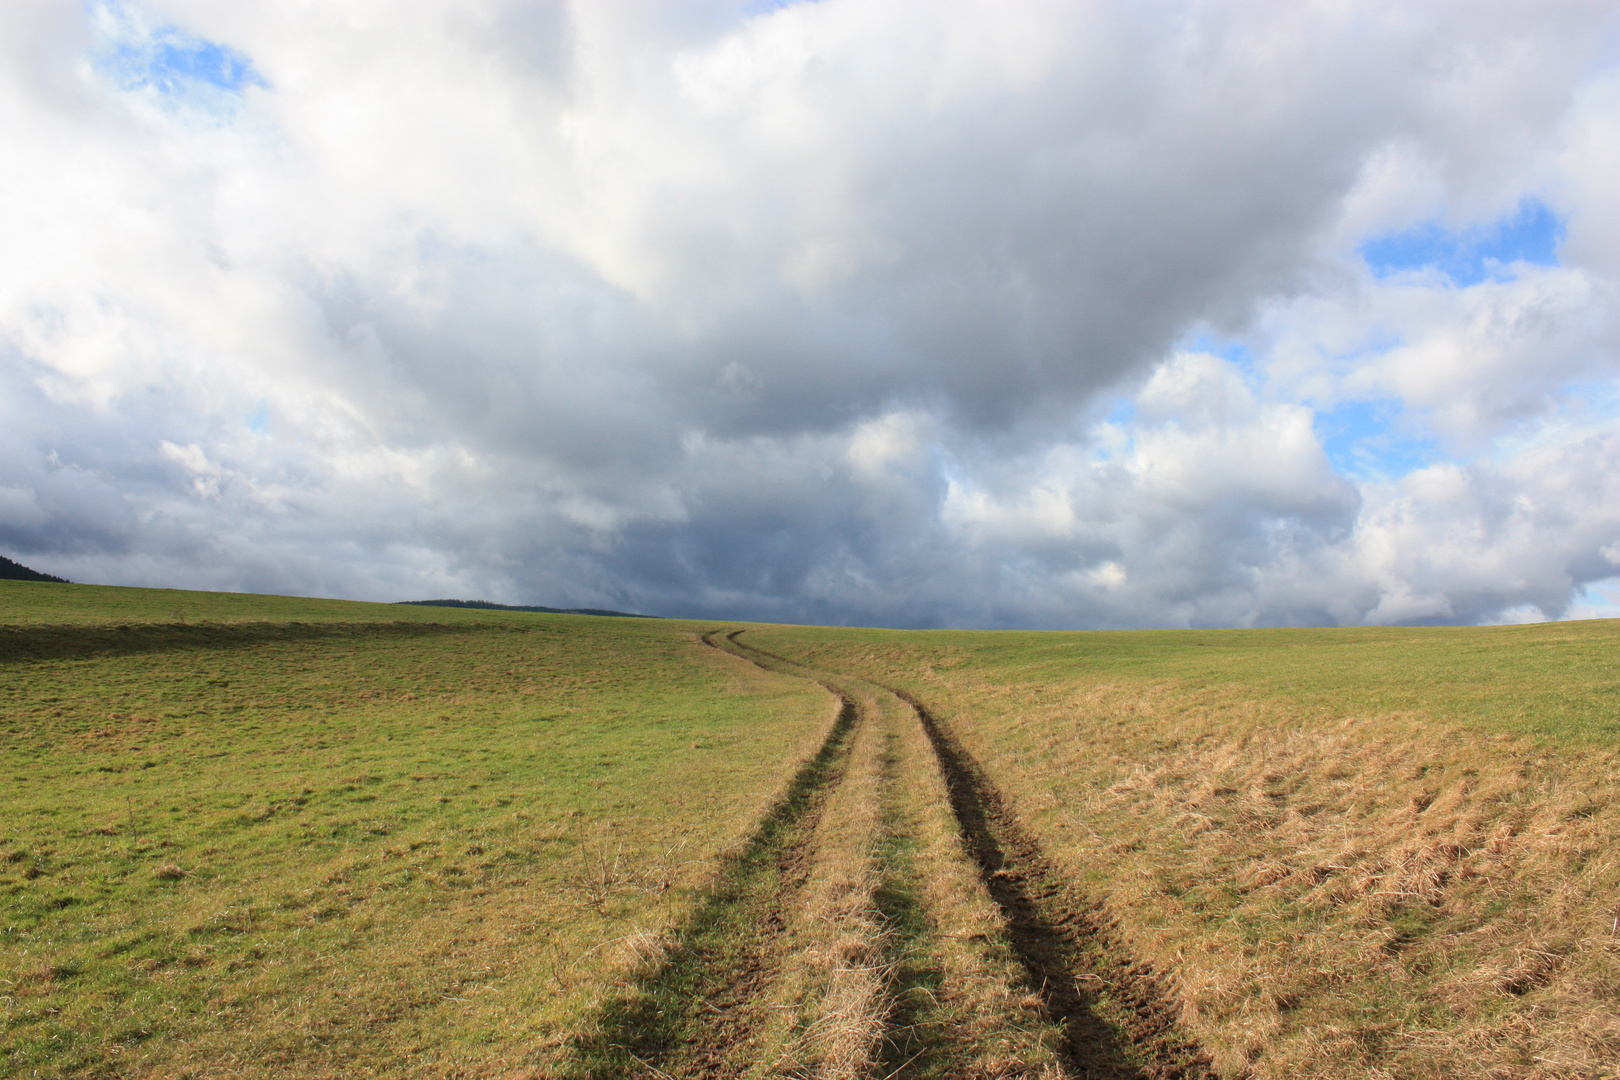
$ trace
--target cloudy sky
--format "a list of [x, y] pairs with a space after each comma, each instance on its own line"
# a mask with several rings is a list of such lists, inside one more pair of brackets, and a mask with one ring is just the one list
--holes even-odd
[[0, 553], [77, 581], [397, 600], [440, 596], [820, 623], [1059, 627], [1496, 622], [1620, 613], [1620, 4], [1546, 2], [828, 0], [800, 3], [495, 0], [6, 0], [0, 17]]

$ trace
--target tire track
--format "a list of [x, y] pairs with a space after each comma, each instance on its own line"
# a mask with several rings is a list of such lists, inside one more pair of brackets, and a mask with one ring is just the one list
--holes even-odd
[[[578, 1042], [580, 1065], [571, 1075], [592, 1080], [638, 1076], [680, 1077], [684, 1080], [734, 1080], [758, 1063], [752, 1049], [764, 1019], [759, 1003], [781, 967], [780, 942], [789, 929], [789, 914], [808, 881], [817, 854], [817, 834], [825, 804], [843, 780], [860, 712], [852, 698], [828, 686], [840, 702], [839, 712], [817, 752], [800, 769], [684, 925], [666, 962], [656, 971], [640, 979], [631, 993], [604, 1004], [592, 1034]], [[755, 659], [722, 647], [707, 633], [700, 638], [707, 645], [765, 667]]]
[[[1211, 1080], [1217, 1076], [1209, 1055], [1179, 1028], [1176, 1006], [1150, 965], [1134, 960], [1108, 927], [1110, 921], [1101, 906], [1078, 895], [1009, 808], [1000, 791], [943, 722], [912, 694], [873, 682], [908, 705], [923, 728], [941, 770], [953, 814], [985, 888], [1000, 909], [1009, 940], [1031, 987], [1063, 1034], [1063, 1056], [1072, 1076], [1086, 1080]], [[799, 668], [793, 660], [735, 640], [742, 630], [727, 635], [736, 646]]]
[[[806, 770], [825, 758], [835, 758], [822, 780], [805, 793], [805, 802], [792, 822], [792, 836], [776, 855], [775, 864], [778, 886], [769, 908], [758, 924], [760, 936], [745, 964], [727, 986], [704, 1002], [705, 1025], [690, 1047], [694, 1077], [728, 1080], [741, 1075], [753, 1061], [738, 1059], [737, 1049], [750, 1043], [763, 1018], [757, 1009], [749, 1008], [768, 987], [778, 967], [771, 948], [788, 930], [787, 912], [808, 883], [817, 852], [816, 837], [828, 798], [843, 780], [856, 726], [863, 719], [855, 701], [832, 685], [819, 683], [839, 700], [839, 713], [828, 737]], [[716, 643], [713, 633], [700, 635], [705, 645], [748, 661], [767, 671], [774, 670], [752, 657], [735, 640], [739, 630], [725, 635], [733, 650]], [[792, 804], [792, 791], [783, 804]]]
[[1034, 837], [1025, 831], [981, 766], [925, 704], [906, 691], [884, 687], [911, 707], [925, 731], [943, 773], [952, 808], [985, 887], [1002, 911], [1011, 943], [1033, 987], [1064, 1034], [1064, 1058], [1076, 1077], [1115, 1080], [1199, 1080], [1216, 1077], [1210, 1057], [1178, 1027], [1176, 1007], [1150, 965], [1134, 961], [1110, 932], [1102, 907], [1077, 897]]
[[[835, 1016], [832, 1038], [820, 1048], [826, 1056], [812, 1055], [814, 1074], [828, 1080], [871, 1076], [895, 1040], [897, 1019], [904, 1018], [893, 997], [893, 984], [901, 965], [891, 953], [889, 935], [891, 911], [886, 908], [888, 876], [884, 859], [878, 852], [885, 829], [881, 821], [884, 792], [892, 781], [885, 753], [872, 745], [853, 754], [871, 771], [865, 782], [876, 784], [869, 792], [871, 820], [859, 833], [860, 861], [871, 860], [871, 876], [857, 887], [851, 879], [823, 878], [818, 895], [823, 904], [830, 900], [843, 913], [833, 918], [854, 917], [845, 930], [828, 941], [843, 957], [829, 973], [834, 979], [828, 990], [832, 1012], [823, 1012], [810, 1029]], [[741, 629], [725, 634], [728, 650], [762, 668], [816, 683], [839, 699], [844, 710], [854, 709], [866, 738], [880, 738], [887, 725], [883, 715], [868, 715], [869, 701], [861, 702], [840, 684], [788, 659], [740, 642]], [[828, 844], [838, 848], [840, 828], [835, 824]], [[838, 979], [854, 979], [855, 984], [837, 988]], [[830, 913], [824, 906], [813, 918], [826, 919]], [[887, 1080], [899, 1075], [898, 1070], [884, 1068]], [[842, 844], [851, 842], [846, 821]], [[803, 868], [807, 878], [813, 869], [809, 860]], [[810, 1075], [791, 1068], [785, 1075]], [[854, 944], [865, 937], [865, 947]], [[712, 635], [704, 639], [713, 646]]]

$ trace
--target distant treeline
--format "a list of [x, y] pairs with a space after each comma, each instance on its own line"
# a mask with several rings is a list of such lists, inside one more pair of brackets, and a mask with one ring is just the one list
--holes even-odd
[[484, 601], [470, 601], [450, 599], [438, 599], [436, 600], [406, 601], [398, 603], [420, 606], [430, 606], [564, 614], [643, 618], [656, 618], [658, 617], [610, 610], [589, 608], [567, 609], [534, 605], [507, 605]]
[[66, 579], [32, 570], [3, 556], [0, 556], [0, 579], [60, 583], [70, 583]]

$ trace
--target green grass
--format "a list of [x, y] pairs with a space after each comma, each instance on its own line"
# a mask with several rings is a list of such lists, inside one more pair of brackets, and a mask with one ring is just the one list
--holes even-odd
[[218, 1069], [270, 1072], [296, 1064], [304, 1075], [404, 1066], [430, 1074], [477, 1061], [511, 1064], [555, 1051], [569, 1024], [600, 996], [614, 942], [636, 928], [666, 924], [704, 881], [716, 852], [748, 830], [784, 778], [792, 752], [825, 718], [825, 695], [793, 679], [739, 676], [736, 663], [707, 655], [676, 623], [0, 582], [0, 1003], [0, 1073], [55, 1075]]
[[319, 623], [400, 622], [460, 625], [532, 619], [531, 613], [514, 613], [252, 594], [79, 585], [0, 581], [0, 626], [82, 625], [107, 626], [144, 624], [207, 623]]
[[845, 766], [855, 717], [852, 712], [841, 716], [816, 754], [804, 764], [782, 795], [670, 941], [670, 961], [647, 973], [604, 1003], [592, 1036], [581, 1044], [579, 1063], [567, 1075], [588, 1079], [636, 1075], [638, 1061], [659, 1060], [678, 1070], [702, 1035], [702, 1014], [728, 993], [736, 995], [735, 981], [748, 975], [748, 967], [764, 968], [781, 960], [770, 955], [769, 939], [776, 935], [769, 923], [774, 900], [783, 888], [782, 859], [795, 842], [806, 842], [813, 833], [813, 824], [805, 821], [818, 796]]
[[1341, 716], [1413, 712], [1468, 725], [1481, 731], [1574, 742], [1612, 743], [1620, 731], [1620, 619], [1524, 626], [1471, 628], [1387, 628], [1061, 632], [892, 631], [819, 628], [774, 628], [757, 632], [759, 642], [790, 642], [805, 655], [858, 664], [870, 660], [919, 691], [928, 685], [931, 670], [1039, 694], [1104, 683], [1142, 684], [1172, 682], [1186, 693], [1237, 693], [1272, 702], [1285, 700], [1319, 713]]
[[[777, 828], [792, 818], [793, 778], [827, 732], [830, 698], [810, 680], [755, 668], [697, 643], [714, 625], [281, 598], [0, 581], [0, 1076], [610, 1075], [639, 1047], [678, 1070], [693, 1067], [683, 1047], [708, 1020], [694, 1002], [738, 966], [780, 874]], [[1620, 828], [1614, 745], [1620, 730], [1620, 621], [1501, 628], [998, 633], [752, 627], [745, 640], [842, 681], [870, 679], [915, 693], [951, 725], [1073, 885], [1110, 911], [1130, 949], [1183, 986], [1191, 1029], [1231, 1072], [1440, 1075], [1481, 1053], [1511, 1076], [1516, 1053], [1571, 1061], [1569, 1076], [1620, 1047], [1611, 1007], [1620, 972], [1611, 938]], [[872, 850], [883, 875], [873, 899], [897, 973], [889, 1019], [922, 1043], [890, 1046], [888, 1066], [940, 1074], [1006, 1040], [1021, 990], [968, 914], [985, 907], [967, 871], [940, 862], [956, 846], [927, 755], [908, 742], [911, 766], [887, 765]], [[815, 927], [789, 926], [784, 941], [814, 940]], [[756, 1008], [797, 991], [772, 984]]]

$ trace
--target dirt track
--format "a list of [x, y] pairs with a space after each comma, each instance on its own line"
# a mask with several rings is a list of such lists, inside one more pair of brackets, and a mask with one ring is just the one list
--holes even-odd
[[[890, 689], [913, 709], [929, 737], [945, 776], [953, 810], [988, 891], [1002, 910], [1008, 934], [1032, 985], [1039, 990], [1050, 1015], [1064, 1029], [1066, 1061], [1077, 1077], [1197, 1078], [1214, 1075], [1207, 1055], [1177, 1028], [1175, 1010], [1149, 966], [1134, 962], [1108, 929], [1107, 913], [1075, 894], [1044, 855], [1038, 841], [1025, 830], [981, 768], [921, 702], [906, 692]], [[1099, 1016], [1099, 1001], [1106, 1000], [1113, 1026]]]
[[[744, 1075], [753, 1063], [749, 1052], [763, 1018], [757, 1002], [781, 965], [779, 941], [787, 931], [796, 896], [807, 886], [817, 854], [818, 827], [829, 795], [845, 778], [848, 754], [856, 727], [863, 719], [856, 702], [828, 686], [840, 702], [838, 718], [817, 756], [827, 760], [830, 766], [803, 787], [801, 806], [783, 805], [792, 818], [783, 842], [774, 851], [777, 886], [766, 909], [757, 918], [754, 938], [747, 943], [733, 976], [723, 990], [708, 997], [700, 1013], [700, 1032], [690, 1045], [687, 1075], [722, 1080]], [[702, 640], [711, 647], [720, 648], [708, 634]]]
[[[769, 1000], [794, 941], [794, 918], [803, 918], [802, 897], [817, 865], [823, 811], [845, 778], [858, 729], [873, 722], [847, 686], [864, 685], [861, 695], [887, 695], [903, 703], [925, 735], [944, 784], [961, 846], [1000, 913], [1003, 934], [1022, 969], [1022, 987], [1007, 987], [1036, 1001], [1061, 1035], [1056, 1071], [1072, 1080], [1164, 1080], [1215, 1076], [1207, 1055], [1178, 1028], [1175, 1009], [1157, 973], [1132, 958], [1111, 929], [1111, 919], [1061, 875], [992, 781], [941, 720], [911, 694], [836, 673], [818, 671], [740, 641], [743, 631], [704, 634], [702, 641], [767, 669], [816, 681], [839, 700], [838, 716], [822, 745], [763, 820], [740, 857], [697, 914], [663, 968], [642, 982], [641, 997], [605, 1014], [596, 1060], [617, 1059], [626, 1072], [590, 1069], [587, 1076], [634, 1075], [730, 1080], [744, 1076], [805, 1076], [798, 1065], [774, 1066], [762, 1037], [773, 1007]], [[888, 1031], [881, 1021], [872, 1028], [864, 1065], [815, 1068], [816, 1076], [903, 1078], [940, 1075], [937, 1054], [932, 1066], [877, 1067]], [[989, 1071], [978, 1065], [973, 1076], [1052, 1076], [1054, 1072], [1008, 1062]], [[891, 1027], [904, 1011], [891, 1000], [880, 1011]]]

